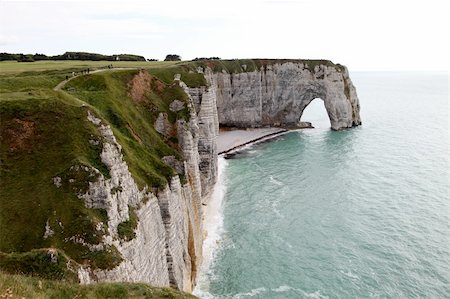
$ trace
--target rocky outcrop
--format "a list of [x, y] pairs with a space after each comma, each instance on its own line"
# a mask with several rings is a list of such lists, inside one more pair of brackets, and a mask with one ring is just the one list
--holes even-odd
[[318, 98], [323, 100], [329, 117], [332, 129], [338, 130], [362, 124], [359, 113], [360, 107], [356, 91], [349, 76], [348, 71], [344, 66], [331, 64], [320, 64], [310, 67], [307, 63], [297, 62], [287, 62], [267, 65], [258, 70], [250, 72], [234, 73], [221, 72], [213, 73], [207, 69], [210, 84], [216, 95], [219, 123], [224, 126], [245, 127], [277, 126], [288, 127], [297, 127], [300, 122], [303, 111], [313, 99]]
[[[199, 157], [199, 168], [201, 175], [202, 195], [206, 196], [209, 192], [216, 181], [217, 175], [217, 146], [216, 141], [219, 131], [219, 121], [217, 112], [217, 108], [215, 88], [212, 88], [205, 86], [194, 88], [190, 88], [182, 82], [179, 82], [189, 96], [193, 107], [195, 110], [194, 117], [190, 119], [196, 119], [198, 126], [198, 136], [197, 149]], [[209, 83], [212, 79], [212, 73], [208, 72], [205, 76]]]
[[[156, 195], [150, 192], [145, 188], [140, 190], [135, 182], [121, 153], [121, 147], [116, 140], [110, 127], [88, 111], [88, 119], [97, 126], [103, 138], [103, 149], [101, 155], [102, 162], [108, 167], [110, 178], [106, 178], [96, 169], [89, 170], [97, 175], [96, 181], [89, 183], [88, 192], [79, 196], [84, 200], [87, 207], [106, 209], [108, 217], [108, 229], [101, 244], [92, 245], [92, 250], [100, 250], [107, 246], [115, 246], [124, 260], [116, 267], [109, 270], [92, 269], [83, 267], [78, 270], [80, 283], [88, 283], [99, 281], [117, 281], [146, 282], [156, 286], [170, 286], [190, 292], [195, 282], [197, 264], [201, 262], [202, 239], [201, 212], [201, 193], [200, 173], [198, 169], [198, 154], [196, 146], [197, 131], [194, 125], [190, 126], [180, 121], [178, 125], [180, 142], [186, 161], [178, 170], [183, 170], [188, 182], [182, 185], [179, 176], [174, 176], [168, 186]], [[139, 219], [134, 238], [130, 240], [121, 240], [118, 235], [118, 225], [129, 220], [130, 207], [134, 209]], [[165, 157], [168, 163], [180, 163], [172, 157]], [[196, 122], [195, 117], [192, 122]]]
[[174, 127], [170, 122], [168, 118], [168, 114], [166, 113], [160, 112], [154, 124], [154, 127], [157, 132], [167, 137], [170, 136], [174, 135]]
[[[103, 243], [116, 246], [124, 261], [112, 270], [95, 270], [83, 268], [78, 271], [78, 275], [81, 283], [124, 281], [133, 282], [146, 282], [156, 286], [169, 286], [169, 279], [167, 261], [165, 253], [166, 248], [165, 235], [165, 228], [161, 218], [158, 200], [156, 196], [148, 194], [144, 201], [140, 204], [136, 211], [139, 220], [138, 225], [135, 231], [136, 235], [132, 240], [125, 242], [116, 238], [106, 237]], [[181, 284], [180, 289], [184, 289]]]

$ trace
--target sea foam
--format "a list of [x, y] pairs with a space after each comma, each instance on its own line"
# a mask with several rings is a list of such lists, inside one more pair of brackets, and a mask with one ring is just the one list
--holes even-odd
[[214, 187], [212, 195], [210, 200], [203, 210], [204, 214], [203, 225], [206, 235], [206, 237], [203, 243], [203, 259], [196, 288], [194, 290], [193, 294], [201, 298], [215, 298], [209, 292], [209, 283], [211, 279], [211, 267], [218, 250], [220, 246], [223, 232], [223, 211], [222, 207], [226, 189], [226, 171], [227, 161], [222, 156], [218, 156], [218, 179]]

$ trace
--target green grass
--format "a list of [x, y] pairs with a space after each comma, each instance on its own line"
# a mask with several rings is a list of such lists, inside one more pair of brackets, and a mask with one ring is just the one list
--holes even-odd
[[132, 239], [136, 236], [135, 231], [137, 227], [138, 223], [138, 217], [133, 207], [129, 207], [129, 220], [123, 222], [118, 225], [118, 234], [120, 238], [126, 241], [128, 241]]
[[105, 248], [101, 250], [95, 251], [91, 251], [87, 253], [82, 257], [87, 260], [93, 269], [99, 268], [100, 269], [106, 269], [110, 270], [120, 264], [123, 260], [122, 256], [115, 246], [105, 246]]
[[[79, 265], [64, 254], [62, 251], [53, 249], [40, 249], [38, 250], [34, 250], [24, 253], [9, 253], [11, 254], [0, 253], [0, 269], [5, 272], [12, 274], [20, 274], [32, 276], [35, 276], [46, 279], [62, 280], [72, 282], [78, 282], [77, 271]], [[71, 269], [68, 269], [67, 264], [71, 264]]]
[[[106, 166], [100, 161], [101, 144], [93, 146], [88, 140], [102, 140], [96, 127], [86, 119], [87, 111], [68, 99], [62, 99], [59, 93], [49, 90], [41, 90], [30, 95], [27, 93], [23, 99], [10, 98], [8, 94], [3, 94], [0, 107], [1, 159], [0, 180], [2, 185], [0, 189], [0, 228], [0, 252], [23, 252], [38, 248], [54, 247], [62, 249], [72, 258], [78, 262], [83, 262], [90, 250], [85, 246], [68, 240], [73, 236], [77, 236], [92, 244], [97, 244], [102, 240], [103, 231], [96, 231], [96, 226], [101, 222], [105, 223], [105, 214], [102, 210], [86, 208], [76, 194], [82, 194], [87, 190], [88, 182], [96, 179], [96, 174], [84, 170], [85, 166], [94, 167], [103, 172], [107, 172]], [[47, 221], [54, 234], [47, 239], [43, 238]], [[55, 176], [61, 177], [61, 185], [58, 189], [53, 182]]]
[[[4, 74], [0, 73], [0, 93], [19, 92], [35, 92], [41, 89], [51, 89], [55, 86], [60, 82], [65, 79], [66, 71], [48, 71], [36, 72], [24, 72], [16, 74]], [[2, 95], [2, 99], [7, 97], [6, 95]]]
[[118, 141], [122, 146], [122, 152], [132, 174], [141, 189], [145, 186], [157, 188], [164, 187], [175, 173], [172, 168], [163, 163], [161, 157], [172, 155], [181, 158], [180, 153], [176, 150], [176, 146], [156, 131], [153, 126], [160, 112], [166, 112], [172, 122], [180, 118], [186, 119], [189, 114], [187, 108], [176, 113], [169, 110], [169, 104], [176, 99], [183, 101], [187, 101], [187, 96], [177, 84], [168, 85], [152, 77], [151, 85], [155, 88], [145, 92], [144, 97], [138, 101], [130, 96], [128, 83], [139, 71], [128, 71], [105, 72], [79, 77], [67, 83], [65, 89], [68, 93], [90, 105], [99, 116], [110, 124]]
[[191, 87], [195, 87], [206, 86], [207, 84], [203, 74], [197, 73], [196, 69], [191, 67], [187, 67], [182, 63], [177, 63], [182, 66], [176, 65], [172, 66], [163, 68], [157, 68], [149, 69], [149, 72], [153, 75], [167, 84], [171, 84], [174, 82], [174, 78], [176, 74], [181, 74], [181, 79], [187, 86]]
[[[160, 159], [164, 156], [173, 155], [181, 159], [176, 136], [165, 137], [154, 130], [153, 125], [160, 111], [167, 113], [172, 124], [177, 119], [189, 119], [188, 107], [178, 112], [170, 112], [169, 105], [174, 100], [187, 101], [187, 96], [178, 85], [170, 82], [166, 84], [151, 76], [151, 87], [144, 92], [142, 99], [133, 99], [130, 95], [130, 80], [140, 71], [136, 70], [112, 70], [78, 77], [69, 82], [63, 91], [53, 91], [54, 87], [65, 78], [67, 72], [85, 62], [69, 62], [57, 63], [66, 70], [55, 70], [47, 69], [39, 72], [30, 70], [36, 65], [8, 62], [20, 68], [12, 69], [5, 73], [3, 67], [9, 63], [0, 63], [0, 158], [0, 251], [4, 254], [26, 253], [38, 248], [57, 248], [76, 263], [89, 265], [93, 268], [109, 269], [121, 262], [122, 258], [114, 246], [93, 252], [74, 238], [94, 245], [99, 243], [107, 230], [107, 216], [105, 210], [86, 208], [78, 196], [87, 192], [88, 183], [97, 180], [98, 174], [88, 170], [92, 167], [98, 169], [105, 177], [109, 178], [109, 171], [100, 158], [103, 139], [96, 126], [87, 120], [87, 110], [91, 111], [110, 125], [122, 149], [124, 157], [134, 178], [140, 187], [148, 186], [154, 190], [164, 187], [175, 172]], [[120, 225], [120, 234], [123, 239], [132, 239], [138, 221], [135, 212], [130, 211], [130, 220]], [[20, 258], [8, 259], [8, 268], [21, 267]], [[53, 233], [50, 237], [44, 238], [47, 222]], [[40, 64], [43, 69], [55, 67], [50, 61]], [[174, 63], [147, 63], [153, 68]], [[52, 180], [56, 177], [61, 178], [61, 186], [57, 187]]]
[[114, 68], [154, 68], [165, 67], [176, 64], [178, 62], [162, 61], [154, 61], [150, 62], [136, 61], [116, 61], [118, 62], [110, 61], [64, 61], [51, 60], [47, 61], [26, 62], [6, 61], [0, 61], [0, 75], [8, 75], [34, 71], [34, 72], [67, 70], [64, 75], [71, 73], [72, 69], [76, 69], [78, 70], [90, 68], [92, 70], [99, 68], [105, 68], [107, 65], [112, 64]]
[[328, 60], [320, 60], [298, 59], [237, 59], [235, 60], [210, 60], [198, 61], [184, 62], [180, 64], [184, 69], [193, 71], [200, 67], [204, 68], [207, 67], [211, 68], [215, 72], [220, 72], [225, 71], [229, 73], [238, 73], [249, 72], [264, 69], [268, 66], [273, 64], [280, 63], [280, 64], [289, 62], [298, 63], [303, 63], [305, 67], [313, 71], [315, 66], [320, 65], [325, 65], [335, 67], [341, 70], [341, 66], [332, 62]]
[[169, 298], [180, 299], [197, 297], [169, 288], [158, 288], [142, 283], [104, 283], [85, 285], [67, 282], [42, 279], [18, 275], [11, 275], [0, 272], [0, 298], [26, 298], [45, 299], [70, 299], [74, 298], [87, 299], [120, 298], [146, 298], [150, 299]]

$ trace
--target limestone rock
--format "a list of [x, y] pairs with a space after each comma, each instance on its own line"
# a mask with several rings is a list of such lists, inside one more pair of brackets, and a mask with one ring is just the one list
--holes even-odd
[[162, 159], [164, 163], [165, 163], [172, 168], [175, 169], [178, 174], [184, 175], [185, 170], [184, 169], [184, 163], [176, 159], [175, 156], [164, 156]]
[[[184, 83], [180, 83], [189, 97], [195, 110], [198, 121], [198, 148], [199, 168], [201, 173], [202, 195], [206, 196], [212, 188], [216, 181], [217, 177], [217, 146], [216, 141], [219, 131], [219, 124], [215, 88], [202, 87], [196, 88], [189, 88]], [[212, 71], [208, 69], [204, 74], [208, 83], [212, 81]]]
[[181, 101], [177, 100], [175, 100], [169, 105], [169, 109], [173, 112], [177, 112], [185, 108], [185, 104]]
[[315, 128], [313, 127], [311, 122], [306, 122], [300, 121], [297, 125], [298, 128]]
[[[119, 266], [111, 270], [93, 270], [85, 268], [78, 270], [80, 283], [88, 283], [98, 281], [142, 281], [158, 286], [168, 286], [169, 282], [165, 252], [165, 229], [162, 222], [157, 198], [145, 189], [140, 190], [131, 175], [121, 153], [121, 147], [116, 140], [112, 131], [108, 125], [104, 125], [101, 120], [88, 111], [88, 119], [97, 125], [104, 139], [101, 160], [108, 168], [110, 176], [109, 180], [100, 174], [96, 181], [90, 183], [88, 191], [82, 197], [87, 207], [106, 209], [108, 217], [108, 234], [104, 238], [104, 244], [113, 245], [117, 248], [124, 260]], [[120, 242], [117, 237], [117, 228], [120, 223], [129, 220], [129, 206], [134, 206], [139, 220], [135, 238], [127, 242]]]
[[156, 131], [165, 136], [170, 136], [172, 135], [174, 130], [173, 126], [169, 121], [167, 113], [160, 112], [157, 119], [155, 122], [154, 127]]
[[49, 220], [47, 219], [45, 227], [45, 230], [43, 238], [46, 239], [52, 236], [53, 234], [54, 236], [54, 232], [51, 228], [49, 224]]
[[338, 130], [362, 124], [359, 113], [360, 107], [357, 95], [346, 68], [342, 66], [336, 66], [318, 65], [312, 70], [302, 63], [287, 62], [289, 63], [277, 63], [257, 71], [232, 74], [224, 72], [212, 73], [209, 80], [211, 87], [215, 91], [216, 97], [219, 121], [221, 125], [240, 127], [249, 127], [273, 125], [278, 123], [287, 127], [295, 127], [301, 120], [302, 113], [308, 104], [315, 98], [321, 98], [324, 102], [331, 124], [332, 129]]
[[[201, 193], [200, 174], [197, 161], [198, 154], [196, 141], [197, 131], [197, 119], [193, 113], [189, 126], [183, 122], [178, 123], [180, 142], [186, 162], [179, 161], [173, 156], [167, 156], [162, 159], [188, 178], [188, 183], [182, 186], [178, 176], [173, 177], [169, 185], [157, 197], [145, 188], [140, 191], [131, 174], [121, 152], [121, 147], [110, 128], [88, 111], [88, 119], [97, 126], [103, 138], [101, 160], [108, 167], [110, 178], [105, 178], [97, 169], [92, 170], [98, 174], [96, 181], [90, 182], [88, 192], [79, 196], [84, 200], [87, 207], [106, 209], [108, 217], [108, 232], [101, 244], [85, 244], [83, 240], [77, 240], [95, 251], [104, 244], [116, 246], [124, 260], [112, 270], [95, 270], [83, 267], [77, 271], [81, 283], [108, 281], [146, 282], [156, 286], [172, 286], [185, 291], [191, 291], [195, 283], [197, 264], [201, 262], [202, 243], [201, 206]], [[128, 241], [120, 240], [117, 235], [117, 228], [120, 223], [129, 220], [129, 206], [134, 207], [138, 218], [135, 238]]]
[[62, 184], [62, 180], [61, 177], [57, 176], [56, 177], [52, 177], [54, 178], [52, 179], [54, 184], [57, 188], [60, 188]]

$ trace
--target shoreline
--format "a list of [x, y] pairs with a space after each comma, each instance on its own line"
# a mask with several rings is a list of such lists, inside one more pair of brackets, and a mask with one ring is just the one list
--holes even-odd
[[218, 177], [213, 189], [211, 197], [206, 205], [202, 207], [203, 213], [203, 248], [202, 252], [203, 260], [202, 264], [197, 274], [197, 282], [191, 293], [203, 299], [211, 299], [215, 297], [209, 292], [210, 282], [209, 276], [217, 254], [222, 246], [223, 235], [225, 232], [224, 228], [223, 207], [226, 191], [226, 170], [228, 165], [227, 160], [227, 155], [241, 150], [247, 146], [275, 138], [289, 132], [291, 130], [270, 128], [270, 132], [263, 133], [263, 130], [267, 131], [267, 129], [262, 129], [246, 130], [238, 129], [222, 131], [218, 138], [226, 139], [230, 137], [222, 134], [228, 132], [232, 132], [241, 138], [240, 142], [219, 152], [218, 155]]
[[[223, 235], [225, 232], [224, 228], [223, 207], [226, 191], [226, 171], [228, 164], [226, 160], [231, 156], [251, 145], [270, 140], [295, 130], [280, 128], [272, 128], [242, 129], [235, 128], [223, 130], [219, 133], [217, 143], [222, 142], [222, 150], [218, 152], [218, 177], [213, 189], [210, 200], [203, 208], [203, 250], [202, 254], [203, 258], [203, 262], [197, 275], [197, 283], [191, 293], [200, 298], [209, 299], [215, 298], [209, 291], [210, 283], [209, 276], [216, 257], [222, 245]], [[224, 146], [224, 140], [229, 146]]]
[[218, 149], [218, 156], [225, 156], [233, 152], [241, 150], [243, 147], [267, 140], [272, 139], [287, 133], [291, 131], [287, 129], [271, 128], [266, 128], [264, 129], [236, 129], [224, 131], [220, 132], [217, 139]]
[[197, 283], [192, 292], [192, 294], [204, 299], [214, 298], [209, 292], [210, 280], [208, 275], [211, 273], [211, 267], [214, 262], [216, 255], [220, 248], [224, 231], [223, 224], [223, 202], [226, 192], [226, 174], [227, 162], [223, 156], [219, 156], [218, 161], [218, 178], [214, 186], [211, 196], [207, 205], [202, 207], [203, 215], [203, 232], [202, 230], [203, 238], [202, 263], [197, 274]]

